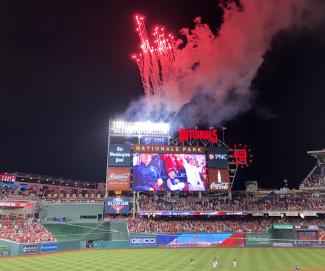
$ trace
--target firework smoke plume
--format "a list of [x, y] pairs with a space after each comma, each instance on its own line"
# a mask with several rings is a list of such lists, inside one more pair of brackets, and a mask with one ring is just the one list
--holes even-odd
[[[273, 37], [282, 30], [298, 30], [311, 28], [318, 24], [323, 18], [321, 12], [325, 8], [324, 1], [305, 0], [241, 0], [240, 5], [234, 3], [223, 6], [224, 11], [223, 22], [218, 31], [211, 31], [208, 25], [202, 23], [200, 17], [196, 18], [194, 29], [182, 28], [179, 33], [186, 38], [176, 41], [169, 40], [162, 35], [158, 45], [150, 47], [146, 40], [141, 41], [142, 54], [136, 56], [142, 80], [145, 90], [145, 96], [141, 99], [130, 104], [125, 116], [136, 120], [173, 121], [179, 125], [187, 127], [201, 123], [213, 125], [219, 125], [252, 108], [252, 100], [251, 83], [263, 61], [263, 57], [270, 47]], [[162, 54], [167, 55], [167, 59]]]

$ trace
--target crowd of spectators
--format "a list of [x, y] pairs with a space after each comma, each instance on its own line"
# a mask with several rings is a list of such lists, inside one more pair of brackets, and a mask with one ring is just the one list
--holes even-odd
[[150, 219], [138, 217], [137, 218], [128, 220], [128, 227], [130, 233], [169, 233], [190, 232], [188, 233], [197, 232], [211, 233], [220, 232], [252, 232], [256, 233], [261, 232], [265, 232], [275, 221], [271, 219], [246, 219], [242, 218], [222, 219], [214, 220], [216, 219], [200, 219], [172, 220]]
[[13, 241], [19, 243], [29, 243], [40, 242], [55, 241], [55, 239], [51, 233], [47, 229], [34, 219], [30, 218], [11, 216], [0, 216], [0, 239], [4, 239]]
[[172, 197], [162, 196], [157, 196], [141, 195], [141, 196], [138, 202], [140, 210], [153, 211], [165, 210], [182, 211], [309, 211], [307, 210], [316, 211], [325, 211], [325, 202], [323, 199], [314, 197], [309, 193], [301, 193], [297, 194], [280, 194], [282, 195], [273, 194], [258, 198], [249, 198], [245, 196], [238, 197], [231, 199], [225, 197], [203, 196], [201, 199], [196, 196], [176, 196]]
[[128, 218], [128, 228], [130, 233], [178, 233], [182, 232], [197, 233], [202, 232], [207, 233], [226, 232], [249, 233], [260, 233], [267, 232], [270, 227], [274, 224], [281, 223], [288, 223], [298, 225], [325, 225], [325, 218], [310, 218], [306, 219], [296, 218], [286, 218], [282, 219], [269, 217], [262, 217], [258, 218], [250, 217], [239, 217], [226, 218], [222, 217], [214, 218], [205, 218], [199, 219], [195, 218], [189, 219], [176, 219], [176, 220], [168, 218], [164, 219], [159, 219], [140, 217], [135, 218]]
[[302, 183], [300, 187], [303, 188], [325, 188], [325, 165], [320, 165], [318, 166], [317, 166], [310, 176], [307, 177]]

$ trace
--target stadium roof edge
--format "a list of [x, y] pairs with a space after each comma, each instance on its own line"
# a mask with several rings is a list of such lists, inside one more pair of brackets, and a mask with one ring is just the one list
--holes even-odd
[[318, 160], [323, 163], [325, 162], [325, 149], [321, 149], [323, 150], [307, 151], [308, 154]]
[[103, 183], [99, 181], [91, 181], [79, 180], [71, 178], [67, 178], [50, 176], [36, 174], [20, 172], [9, 172], [3, 171], [3, 174], [12, 175], [16, 176], [17, 177], [27, 178], [38, 179], [47, 179], [51, 181], [60, 181], [72, 183], [73, 182], [78, 182], [83, 184], [86, 183]]

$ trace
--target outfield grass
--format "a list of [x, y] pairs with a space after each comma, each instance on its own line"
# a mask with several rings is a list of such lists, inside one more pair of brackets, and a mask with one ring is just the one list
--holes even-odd
[[[86, 271], [142, 270], [140, 271], [155, 270], [161, 271], [186, 270], [213, 270], [211, 263], [213, 257], [217, 256], [219, 263], [217, 270], [221, 270], [225, 271], [234, 270], [232, 266], [232, 260], [234, 256], [237, 260], [238, 266], [235, 270], [246, 271], [267, 271], [294, 270], [296, 265], [300, 266], [302, 271], [309, 270], [325, 270], [325, 249], [306, 249], [284, 248], [202, 248], [189, 249], [132, 249], [110, 250], [86, 250], [71, 252], [28, 256], [24, 256], [0, 258], [0, 271]], [[193, 256], [196, 262], [191, 266], [190, 261]]]

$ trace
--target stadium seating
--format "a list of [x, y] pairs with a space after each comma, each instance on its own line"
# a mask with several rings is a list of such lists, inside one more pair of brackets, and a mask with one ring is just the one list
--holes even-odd
[[196, 218], [188, 219], [182, 219], [172, 220], [171, 218], [167, 219], [154, 219], [142, 218], [138, 217], [137, 219], [128, 219], [128, 226], [130, 233], [169, 233], [192, 232], [203, 232], [207, 233], [224, 232], [253, 232], [257, 233], [262, 232], [266, 232], [271, 225], [276, 221], [272, 219], [255, 219], [237, 218], [227, 219], [223, 218], [217, 219], [200, 219]]
[[30, 218], [11, 216], [0, 216], [0, 238], [12, 241], [19, 243], [29, 243], [50, 241], [54, 241], [55, 239], [51, 233], [38, 222], [34, 219]]
[[306, 179], [305, 178], [300, 186], [302, 188], [325, 188], [325, 165], [323, 164], [324, 165], [319, 165], [315, 166], [315, 167]]
[[190, 196], [186, 196], [170, 198], [163, 196], [157, 198], [147, 195], [142, 195], [138, 203], [140, 210], [153, 211], [163, 210], [184, 211], [300, 211], [304, 210], [323, 211], [325, 210], [325, 204], [323, 200], [319, 198], [315, 198], [309, 193], [298, 193], [300, 194], [284, 195], [270, 195], [259, 198], [254, 198], [238, 197], [231, 200], [224, 197], [220, 197], [206, 196], [201, 198]]
[[289, 217], [285, 218], [267, 217], [256, 217], [248, 216], [246, 217], [233, 217], [197, 218], [199, 217], [191, 218], [178, 217], [173, 219], [172, 217], [158, 219], [153, 217], [149, 218], [145, 217], [138, 217], [134, 219], [128, 217], [128, 228], [130, 233], [171, 233], [192, 232], [196, 233], [200, 232], [205, 233], [228, 232], [249, 233], [263, 233], [268, 231], [273, 224], [287, 224], [287, 223], [301, 226], [306, 225], [325, 225], [325, 217], [319, 218], [304, 218], [306, 219]]

